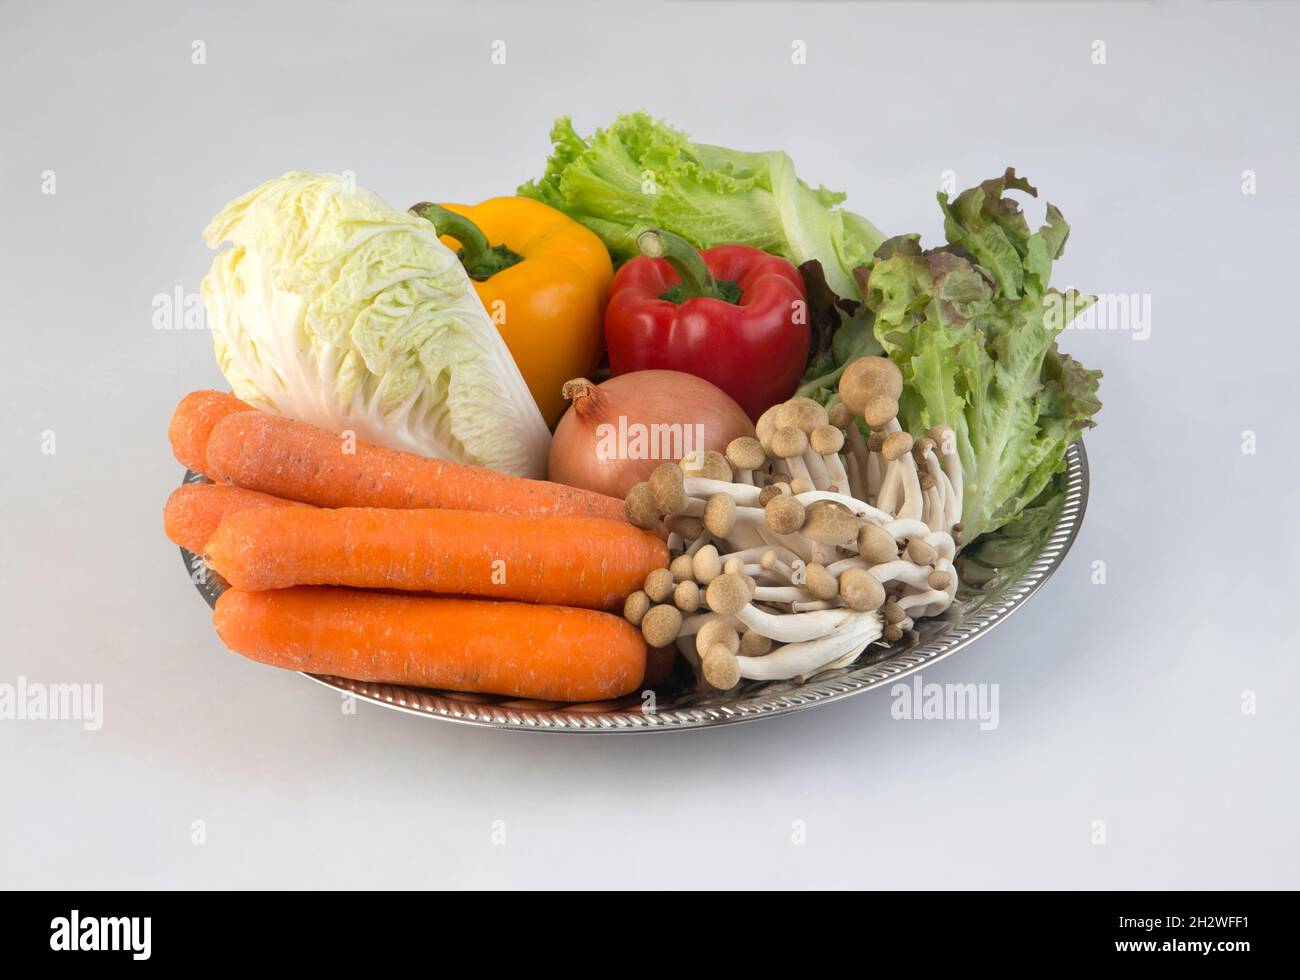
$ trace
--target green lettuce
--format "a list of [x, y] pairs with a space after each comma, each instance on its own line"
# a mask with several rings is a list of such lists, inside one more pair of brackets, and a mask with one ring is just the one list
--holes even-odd
[[1012, 189], [1036, 196], [1036, 190], [1009, 168], [1004, 175], [962, 192], [953, 202], [940, 192], [948, 246], [925, 251], [915, 235], [895, 237], [881, 244], [869, 269], [858, 270], [866, 308], [874, 315], [873, 334], [905, 377], [899, 416], [902, 426], [917, 435], [938, 422], [953, 427], [964, 476], [963, 539], [967, 541], [1008, 524], [1041, 496], [1064, 466], [1065, 452], [1101, 407], [1096, 395], [1101, 372], [1089, 370], [1058, 350], [1057, 335], [1095, 299], [1049, 288], [1052, 264], [1061, 254], [1070, 228], [1058, 210], [1048, 204], [1046, 225], [1032, 232], [1016, 201], [1004, 194]]
[[423, 217], [389, 208], [379, 197], [338, 176], [291, 172], [267, 182], [226, 205], [203, 233], [209, 248], [234, 243], [216, 255], [201, 288], [219, 365], [237, 397], [266, 410], [393, 448], [462, 461], [530, 477], [544, 477], [550, 434], [507, 348], [455, 254], [440, 242], [435, 227]]
[[867, 219], [837, 207], [846, 196], [821, 187], [811, 188], [796, 176], [792, 159], [784, 152], [746, 152], [692, 142], [681, 132], [641, 112], [619, 115], [611, 126], [584, 140], [564, 116], [552, 128], [553, 151], [542, 178], [519, 187], [519, 193], [551, 205], [596, 232], [619, 262], [637, 255], [636, 234], [652, 226], [680, 234], [700, 249], [728, 243], [746, 244], [784, 257], [798, 265], [813, 259], [821, 263], [829, 286], [842, 297], [856, 295], [851, 270], [867, 262], [884, 237]]

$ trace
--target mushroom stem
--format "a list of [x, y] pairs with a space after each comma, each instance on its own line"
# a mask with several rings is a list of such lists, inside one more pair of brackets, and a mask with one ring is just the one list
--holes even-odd
[[831, 477], [823, 457], [809, 448], [803, 453], [802, 460], [814, 487], [818, 490], [827, 490], [831, 481]]
[[831, 663], [853, 654], [859, 654], [867, 645], [880, 637], [882, 629], [880, 617], [873, 612], [849, 613], [844, 627], [831, 634], [804, 641], [791, 642], [761, 657], [738, 657], [741, 678], [759, 680], [777, 680], [815, 674]]
[[755, 589], [754, 600], [758, 601], [780, 603], [789, 603], [807, 601], [811, 601], [815, 598], [804, 588], [792, 586], [760, 586]]
[[886, 520], [881, 526], [898, 541], [917, 536], [924, 537], [932, 533], [925, 523], [917, 519], [905, 518]]
[[711, 542], [712, 538], [708, 531], [703, 531], [700, 536], [691, 543], [684, 553], [689, 556], [694, 556], [699, 549], [705, 545]]
[[901, 460], [886, 461], [881, 458], [884, 470], [879, 489], [876, 495], [876, 507], [894, 516], [901, 509], [902, 487], [902, 481]]
[[938, 482], [941, 488], [944, 502], [944, 513], [942, 530], [950, 533], [952, 529], [961, 519], [960, 503], [955, 490], [946, 472], [940, 469], [938, 475]]
[[711, 612], [702, 612], [684, 617], [678, 635], [679, 639], [692, 636], [698, 632], [707, 622], [718, 620], [726, 621], [730, 626], [739, 627], [739, 622], [734, 616], [718, 614]]
[[860, 499], [841, 493], [835, 493], [825, 490], [815, 490], [796, 495], [795, 499], [806, 507], [819, 500], [825, 500], [840, 504], [850, 510], [855, 517], [872, 520], [883, 523], [893, 519], [894, 515], [871, 505]]
[[866, 473], [866, 467], [870, 453], [858, 424], [858, 419], [852, 419], [846, 429], [846, 436], [849, 454], [856, 458], [861, 472]]
[[761, 489], [751, 484], [737, 483], [698, 477], [686, 477], [683, 481], [683, 488], [688, 496], [705, 500], [719, 493], [725, 493], [732, 497], [738, 506], [757, 506]]
[[939, 486], [935, 484], [923, 490], [923, 520], [931, 530], [937, 531], [942, 529], [944, 524], [944, 507]]
[[755, 529], [769, 546], [781, 546], [792, 552], [803, 562], [811, 561], [812, 543], [796, 534], [778, 534], [764, 525], [755, 525]]
[[923, 499], [915, 462], [910, 453], [906, 453], [896, 461], [900, 465], [900, 469], [904, 498], [902, 506], [896, 513], [896, 517], [921, 519], [923, 512]]
[[786, 643], [815, 639], [841, 630], [856, 614], [849, 610], [839, 609], [793, 614], [772, 614], [750, 603], [742, 608], [734, 615], [744, 626], [776, 641]]
[[866, 465], [865, 499], [877, 500], [880, 494], [883, 480], [883, 461], [878, 453], [870, 453]]
[[926, 566], [918, 565], [906, 560], [901, 559], [869, 567], [868, 571], [881, 583], [899, 581], [916, 588], [928, 589], [928, 576], [933, 569], [932, 566]]
[[836, 608], [843, 608], [842, 603], [838, 601], [814, 600], [791, 603], [791, 611], [796, 613], [831, 609]]
[[924, 617], [936, 615], [948, 608], [951, 600], [947, 591], [929, 589], [925, 591], [901, 597], [898, 601], [898, 605], [914, 617]]
[[846, 466], [848, 472], [849, 490], [850, 494], [857, 499], [867, 501], [868, 494], [857, 456], [850, 454], [845, 457]]
[[733, 552], [724, 556], [724, 560], [732, 558], [739, 558], [748, 563], [754, 560], [761, 561], [766, 553], [772, 552], [775, 560], [788, 563], [800, 560], [799, 556], [789, 549], [781, 545], [762, 545]]
[[851, 482], [840, 455], [836, 453], [828, 453], [819, 455], [829, 476], [828, 489], [839, 494], [851, 494]]

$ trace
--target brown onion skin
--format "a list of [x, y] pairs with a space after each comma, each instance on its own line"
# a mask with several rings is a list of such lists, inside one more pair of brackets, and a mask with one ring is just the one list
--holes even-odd
[[[708, 381], [683, 372], [663, 370], [645, 370], [613, 377], [598, 385], [579, 379], [565, 386], [575, 388], [570, 404], [555, 431], [549, 450], [548, 477], [553, 481], [621, 498], [663, 462], [676, 462], [681, 458], [662, 455], [673, 446], [662, 447], [658, 458], [634, 459], [624, 458], [633, 447], [634, 425], [643, 425], [648, 449], [650, 424], [690, 426], [703, 423], [703, 446], [698, 445], [692, 431], [690, 449], [710, 449], [722, 452], [734, 438], [754, 435], [754, 426], [742, 408], [728, 395]], [[613, 426], [614, 437], [604, 445], [615, 450], [616, 459], [603, 459], [600, 454], [602, 422]], [[627, 419], [629, 439], [621, 445], [618, 440], [619, 415]]]

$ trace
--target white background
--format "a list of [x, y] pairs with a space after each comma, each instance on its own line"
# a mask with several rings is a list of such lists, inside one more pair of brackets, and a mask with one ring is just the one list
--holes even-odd
[[[1282, 887], [1300, 885], [1295, 747], [1297, 738], [1295, 446], [1298, 165], [1296, 7], [1286, 3], [736, 3], [662, 5], [337, 3], [4, 5], [0, 44], [0, 331], [0, 681], [103, 683], [104, 728], [88, 733], [76, 722], [0, 721], [0, 884], [13, 887], [461, 886]], [[849, 205], [889, 232], [941, 230], [934, 194], [946, 169], [964, 187], [1014, 164], [1061, 207], [1074, 229], [1057, 281], [1095, 292], [1150, 295], [1152, 335], [1072, 333], [1064, 347], [1105, 373], [1100, 427], [1088, 436], [1093, 494], [1082, 534], [1057, 576], [1012, 621], [926, 674], [926, 680], [1000, 684], [1000, 726], [891, 720], [887, 690], [755, 725], [657, 737], [542, 737], [466, 729], [363, 705], [345, 716], [336, 693], [224, 652], [160, 522], [161, 505], [181, 475], [164, 438], [170, 411], [187, 390], [221, 386], [206, 332], [154, 330], [152, 297], [196, 288], [210, 260], [199, 232], [225, 201], [285, 169], [348, 170], [394, 205], [497, 196], [543, 170], [552, 118], [570, 112], [583, 133], [642, 106], [709, 143], [791, 152], [804, 179], [850, 192]], [[793, 41], [807, 42], [807, 65], [791, 65]], [[489, 62], [496, 39], [507, 42], [507, 64]], [[191, 64], [192, 41], [206, 42], [206, 65]], [[40, 193], [44, 170], [56, 172], [57, 194]], [[1242, 454], [1243, 430], [1256, 432], [1258, 453]], [[206, 845], [191, 844], [193, 821], [206, 822]], [[1257, 173], [1258, 193], [1242, 194], [1244, 170]], [[1106, 562], [1106, 585], [1092, 584], [1093, 561]], [[56, 432], [56, 454], [41, 454], [44, 431]], [[493, 821], [505, 821], [506, 844], [491, 843]]]

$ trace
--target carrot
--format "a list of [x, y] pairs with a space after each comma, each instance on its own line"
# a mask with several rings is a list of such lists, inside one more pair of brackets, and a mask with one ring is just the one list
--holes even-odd
[[225, 517], [237, 511], [273, 507], [307, 508], [308, 505], [224, 484], [196, 483], [179, 486], [170, 496], [164, 508], [164, 531], [172, 542], [196, 554], [200, 554]]
[[257, 591], [301, 585], [333, 585], [478, 596], [604, 609], [620, 608], [627, 595], [640, 588], [649, 572], [668, 565], [664, 541], [625, 522], [575, 517], [533, 517], [452, 510], [351, 508], [333, 510], [302, 507], [243, 510], [226, 516], [205, 548], [206, 562], [238, 590]]
[[582, 489], [498, 473], [485, 468], [428, 458], [360, 442], [346, 444], [337, 436], [301, 422], [259, 412], [232, 414], [215, 425], [208, 443], [207, 462], [211, 476], [250, 489], [326, 507], [440, 508], [509, 514], [586, 516], [625, 521], [623, 501]]
[[223, 418], [233, 413], [252, 410], [250, 406], [230, 393], [212, 390], [194, 391], [183, 398], [174, 412], [169, 425], [168, 436], [176, 459], [192, 471], [207, 473], [207, 446], [212, 428]]
[[641, 685], [647, 657], [641, 633], [619, 617], [590, 610], [489, 601], [407, 596], [342, 589], [301, 587], [270, 592], [224, 591], [216, 605], [213, 620], [220, 638], [230, 649], [256, 661], [277, 667], [362, 680], [555, 701], [603, 700], [629, 694]]

